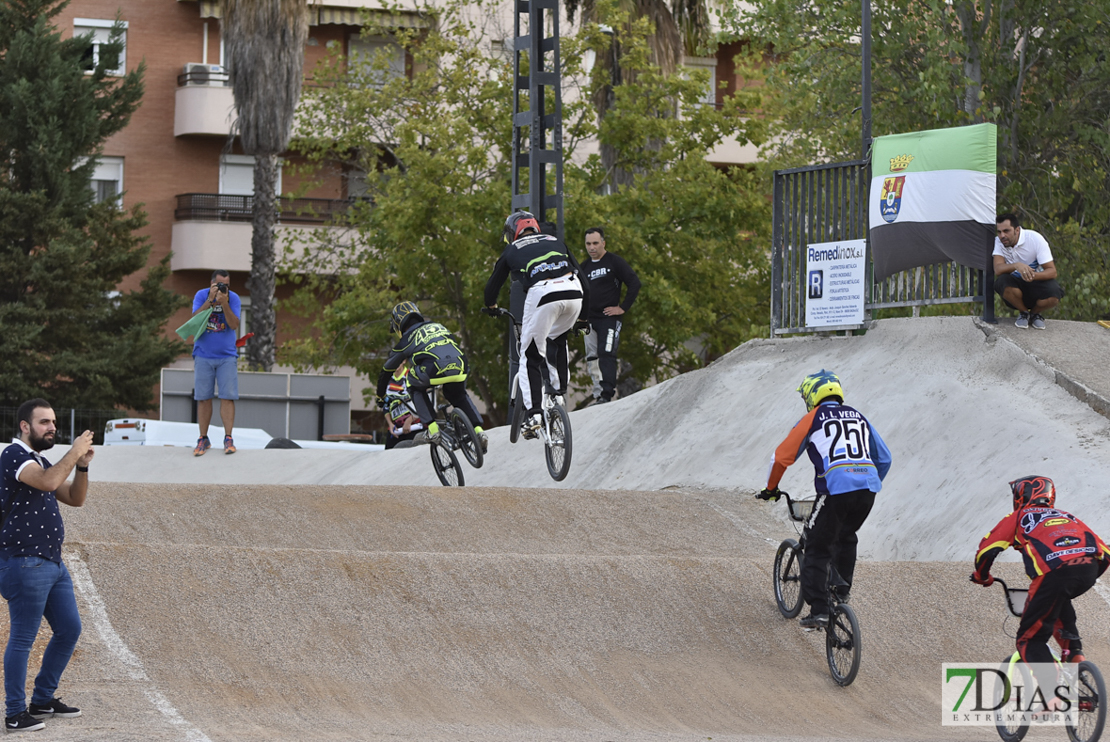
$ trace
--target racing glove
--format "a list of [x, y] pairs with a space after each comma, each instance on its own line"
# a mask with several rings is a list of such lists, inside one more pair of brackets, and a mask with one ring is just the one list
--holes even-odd
[[986, 578], [980, 579], [977, 577], [976, 573], [972, 573], [968, 579], [973, 582], [982, 586], [987, 587], [993, 584], [996, 578], [988, 574]]
[[764, 489], [754, 497], [762, 500], [776, 502], [783, 493], [776, 487], [772, 489]]

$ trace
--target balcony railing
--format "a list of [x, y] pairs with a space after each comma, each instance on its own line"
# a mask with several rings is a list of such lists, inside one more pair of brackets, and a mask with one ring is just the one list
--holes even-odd
[[[206, 221], [251, 222], [254, 196], [190, 193], [176, 196], [175, 219], [179, 221], [201, 220]], [[279, 198], [278, 203], [278, 222], [289, 224], [319, 224], [342, 223], [347, 212], [353, 203], [358, 203], [359, 199], [344, 200], [311, 198]]]

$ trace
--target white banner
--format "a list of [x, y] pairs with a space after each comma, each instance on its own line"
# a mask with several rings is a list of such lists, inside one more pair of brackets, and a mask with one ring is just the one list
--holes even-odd
[[866, 277], [866, 241], [861, 239], [826, 243], [814, 243], [807, 246], [806, 273], [807, 280], [806, 295], [806, 327], [853, 325], [863, 324], [864, 318], [865, 285]]

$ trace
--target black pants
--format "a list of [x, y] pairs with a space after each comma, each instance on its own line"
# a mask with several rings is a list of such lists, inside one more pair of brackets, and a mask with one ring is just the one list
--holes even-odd
[[801, 572], [802, 594], [814, 614], [827, 614], [829, 610], [827, 591], [830, 565], [834, 568], [849, 590], [853, 581], [858, 542], [857, 533], [872, 509], [876, 495], [868, 489], [839, 494], [819, 496], [807, 525], [805, 535], [805, 554]]
[[1011, 287], [1016, 288], [1021, 292], [1023, 302], [1028, 308], [1016, 307], [1004, 298], [1004, 303], [1012, 308], [1022, 312], [1033, 311], [1038, 301], [1049, 298], [1062, 299], [1065, 294], [1064, 290], [1055, 279], [1027, 282], [1020, 278], [1008, 273], [996, 277], [994, 284], [995, 291], [1001, 297], [1006, 289]]
[[[1029, 663], [1052, 663], [1053, 659], [1048, 644], [1048, 639], [1054, 636], [1061, 648], [1075, 654], [1082, 653], [1082, 642], [1078, 633], [1076, 613], [1071, 601], [1089, 590], [1095, 583], [1100, 573], [1100, 565], [1092, 559], [1087, 563], [1059, 567], [1036, 579], [1032, 582], [1017, 633], [1016, 646], [1023, 660]], [[1052, 677], [1038, 678], [1038, 682], [1044, 685], [1053, 681]]]
[[[482, 424], [482, 420], [467, 392], [465, 382], [450, 382], [439, 386], [442, 394], [455, 408], [461, 410], [466, 416], [473, 426], [477, 427]], [[409, 389], [414, 407], [422, 422], [426, 426], [435, 419], [435, 412], [432, 408], [429, 391], [430, 385], [425, 386], [416, 379], [410, 379]]]
[[[604, 316], [600, 318], [590, 318], [591, 333], [586, 336], [587, 365], [596, 360], [600, 378], [594, 378], [595, 388], [595, 395], [610, 401], [614, 396], [618, 370], [618, 360], [617, 355], [622, 324], [619, 317]], [[590, 376], [594, 376], [592, 368]]]

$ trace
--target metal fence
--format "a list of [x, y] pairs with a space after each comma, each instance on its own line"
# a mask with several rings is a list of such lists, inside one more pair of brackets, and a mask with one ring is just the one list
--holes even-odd
[[[94, 432], [94, 444], [103, 445], [105, 425], [109, 420], [128, 417], [128, 413], [120, 410], [98, 410], [54, 408], [57, 424], [56, 444], [68, 444], [85, 430]], [[0, 406], [0, 438], [5, 444], [19, 435], [19, 425], [17, 419], [18, 408]]]
[[[176, 195], [175, 219], [179, 221], [196, 220], [242, 222], [250, 222], [253, 217], [253, 196], [246, 195], [188, 193]], [[279, 223], [325, 224], [341, 221], [353, 204], [364, 199], [281, 198], [276, 200]]]
[[984, 290], [986, 276], [983, 270], [969, 268], [950, 261], [907, 270], [881, 280], [875, 280], [868, 229], [868, 208], [870, 171], [867, 159], [777, 171], [774, 175], [774, 207], [772, 245], [771, 335], [858, 329], [858, 326], [806, 328], [805, 323], [806, 277], [806, 247], [812, 243], [867, 239], [865, 305], [865, 318], [870, 320], [873, 310], [945, 304], [983, 302], [984, 296], [993, 299], [989, 286]]

